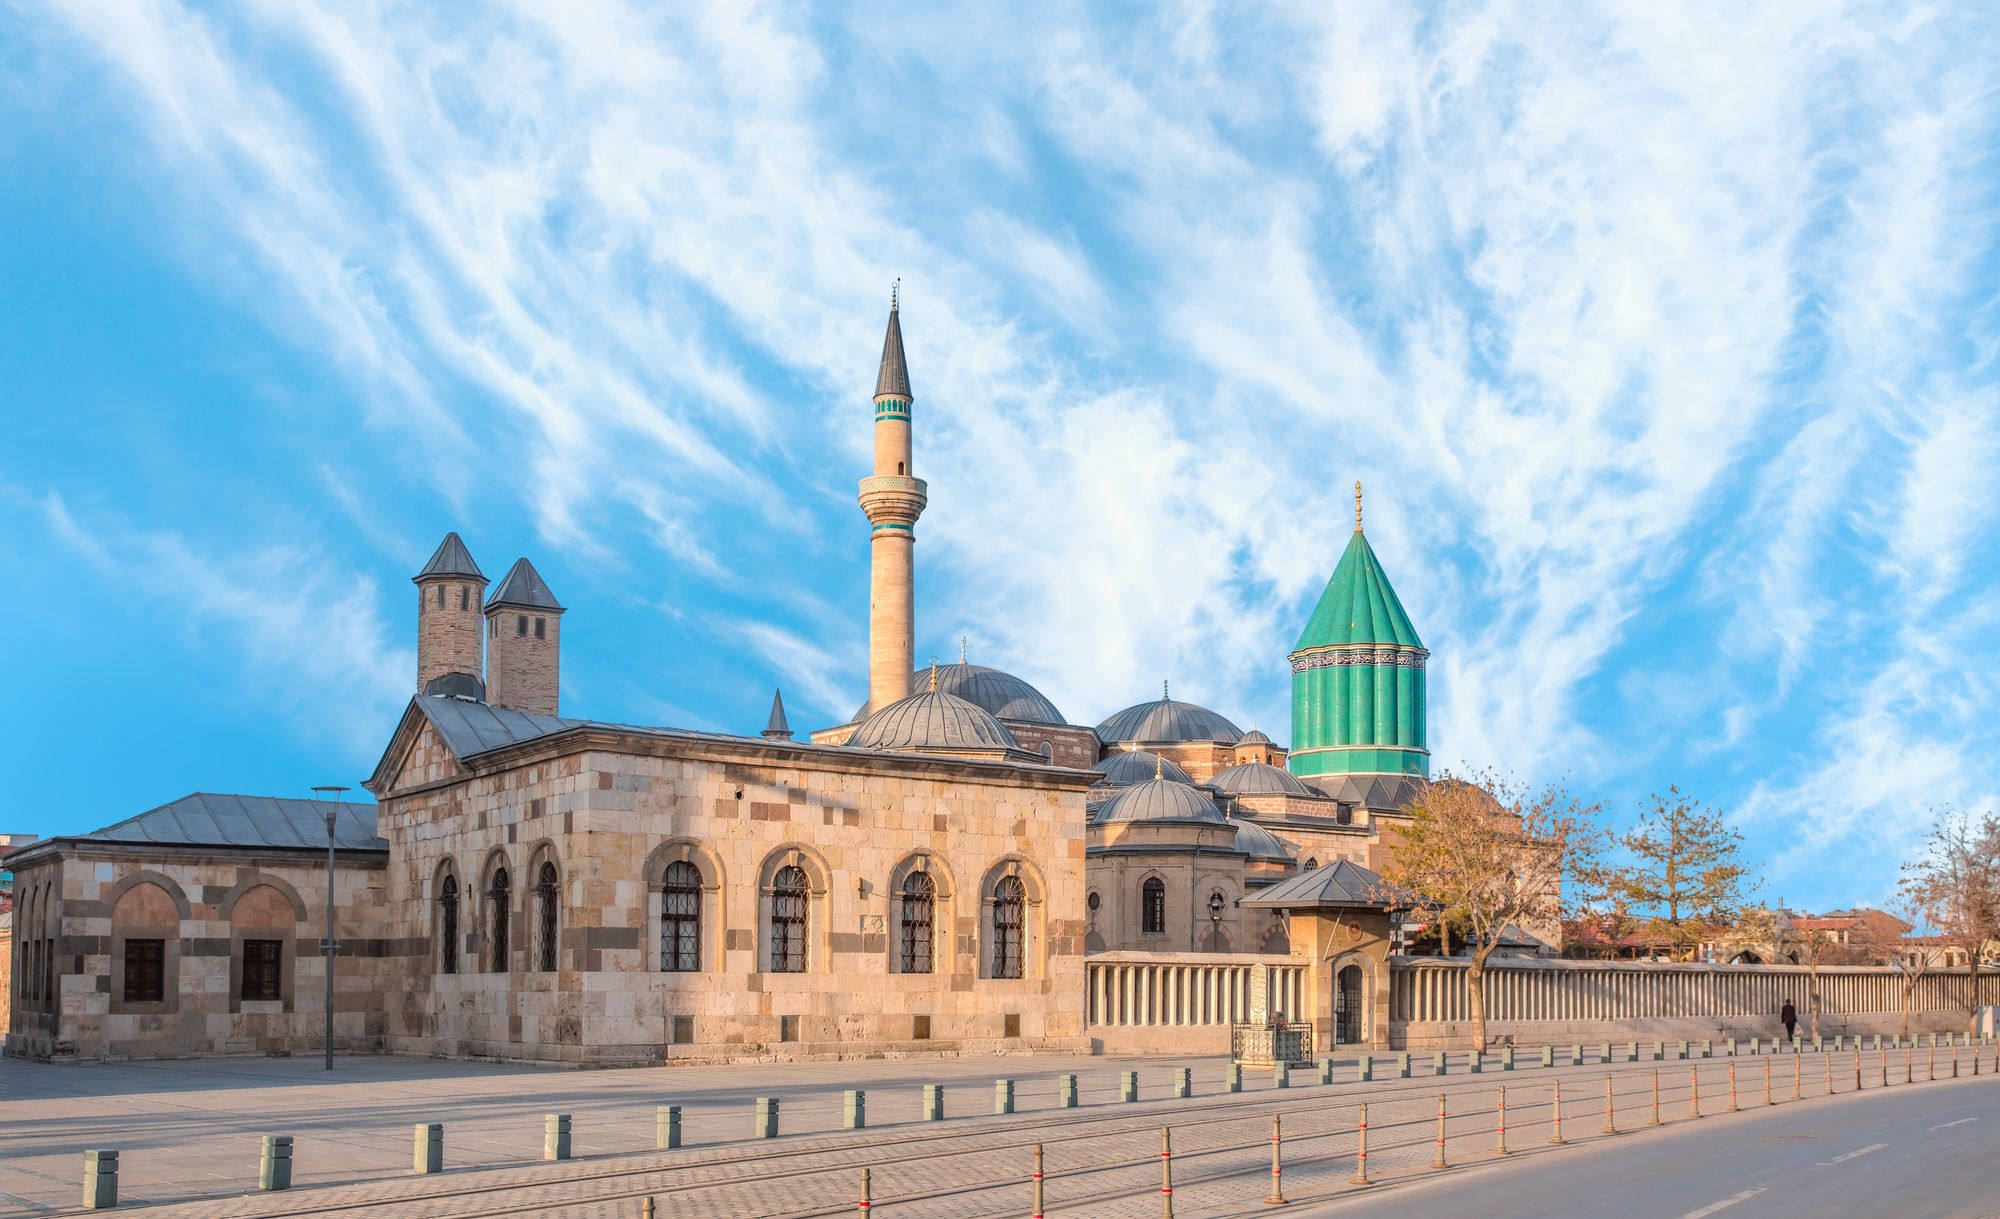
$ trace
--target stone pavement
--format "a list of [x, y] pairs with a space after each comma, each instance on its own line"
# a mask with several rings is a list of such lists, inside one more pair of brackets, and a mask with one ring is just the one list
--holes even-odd
[[[0, 1134], [0, 1186], [20, 1215], [74, 1208], [82, 1148], [113, 1145], [124, 1151], [124, 1197], [155, 1201], [240, 1192], [253, 1184], [258, 1134], [291, 1133], [298, 1141], [297, 1185], [330, 1187], [160, 1207], [154, 1215], [208, 1219], [359, 1212], [389, 1216], [542, 1215], [631, 1219], [643, 1195], [658, 1197], [663, 1215], [852, 1215], [862, 1167], [870, 1169], [878, 1211], [929, 1216], [1024, 1214], [1033, 1143], [1045, 1145], [1049, 1214], [1158, 1215], [1159, 1128], [1174, 1128], [1177, 1212], [1186, 1217], [1258, 1211], [1269, 1186], [1271, 1117], [1284, 1115], [1285, 1191], [1300, 1201], [1341, 1191], [1354, 1168], [1356, 1105], [1370, 1104], [1372, 1175], [1409, 1177], [1434, 1162], [1437, 1097], [1447, 1093], [1449, 1162], [1488, 1161], [1497, 1149], [1497, 1087], [1507, 1086], [1509, 1151], [1547, 1149], [1554, 1132], [1553, 1089], [1561, 1083], [1566, 1141], [1604, 1140], [1604, 1081], [1614, 1079], [1615, 1126], [1622, 1135], [1652, 1121], [1651, 1073], [1659, 1071], [1661, 1122], [1685, 1122], [1693, 1111], [1689, 1071], [1699, 1070], [1703, 1115], [1729, 1110], [1728, 1073], [1736, 1067], [1738, 1108], [1762, 1108], [1764, 1064], [1773, 1067], [1773, 1103], [1791, 1105], [1795, 1075], [1801, 1098], [1826, 1105], [1825, 1090], [1855, 1091], [1853, 1055], [1803, 1057], [1600, 1064], [1498, 1071], [1433, 1078], [1422, 1056], [1414, 1080], [1382, 1080], [1356, 1084], [1351, 1059], [1342, 1061], [1331, 1087], [1300, 1070], [1291, 1089], [1273, 1089], [1268, 1072], [1246, 1072], [1244, 1094], [1226, 1094], [1222, 1059], [994, 1058], [572, 1072], [407, 1059], [340, 1059], [331, 1085], [313, 1061], [248, 1060], [64, 1067], [0, 1062], [0, 1092], [11, 1120]], [[1930, 1066], [1924, 1052], [1863, 1055], [1861, 1083], [1924, 1087]], [[408, 1174], [411, 1123], [422, 1119], [446, 1123], [446, 1175], [420, 1178]], [[542, 1113], [572, 1113], [577, 1161], [540, 1163]], [[687, 1147], [675, 1152], [652, 1151], [653, 1105], [682, 1104]], [[778, 1095], [785, 1138], [751, 1141], [750, 1097]], [[841, 1089], [868, 1088], [870, 1130], [839, 1131]], [[947, 1122], [918, 1123], [919, 1086], [946, 1083]], [[991, 1117], [993, 1077], [1018, 1080], [1016, 1117]], [[1055, 1109], [1055, 1075], [1079, 1074], [1082, 1108]], [[1142, 1103], [1118, 1102], [1118, 1071], [1140, 1070]], [[1171, 1067], [1194, 1069], [1195, 1098], [1171, 1099]], [[1940, 1052], [1939, 1079], [1949, 1079], [1951, 1051]], [[1960, 1073], [1969, 1078], [1972, 1050], [1961, 1050]]]

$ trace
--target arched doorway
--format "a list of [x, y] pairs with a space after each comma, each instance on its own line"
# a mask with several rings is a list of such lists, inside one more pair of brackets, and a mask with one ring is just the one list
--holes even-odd
[[1364, 975], [1360, 965], [1350, 964], [1337, 971], [1335, 986], [1336, 1044], [1351, 1045], [1362, 1043], [1364, 1035]]

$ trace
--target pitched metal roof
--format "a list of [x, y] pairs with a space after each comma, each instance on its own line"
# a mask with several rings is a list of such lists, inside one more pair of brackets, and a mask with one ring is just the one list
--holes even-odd
[[562, 611], [564, 607], [557, 602], [549, 588], [529, 561], [524, 557], [518, 559], [487, 601], [487, 608], [505, 606]]
[[768, 739], [789, 740], [792, 736], [783, 704], [781, 690], [774, 690], [774, 696], [767, 724], [761, 735]]
[[1371, 810], [1392, 812], [1400, 810], [1413, 798], [1423, 781], [1420, 776], [1381, 774], [1356, 774], [1322, 777], [1326, 787], [1320, 788], [1340, 802]]
[[462, 759], [482, 752], [572, 728], [587, 725], [590, 721], [540, 715], [463, 699], [425, 695], [413, 700], [456, 756]]
[[899, 305], [892, 295], [892, 307], [889, 315], [874, 397], [899, 396], [907, 399], [912, 397], [910, 382], [905, 360], [903, 341], [899, 320]]
[[1422, 896], [1388, 883], [1373, 871], [1347, 860], [1338, 861], [1298, 874], [1242, 900], [1239, 904], [1245, 907], [1294, 909], [1383, 908], [1406, 909], [1426, 905]]
[[431, 558], [412, 581], [421, 581], [427, 578], [442, 576], [460, 576], [472, 578], [484, 583], [485, 579], [457, 533], [453, 531], [447, 534]]
[[1101, 807], [1091, 818], [1092, 823], [1151, 821], [1194, 821], [1226, 824], [1228, 820], [1210, 799], [1188, 784], [1162, 778], [1152, 779], [1127, 787]]
[[388, 843], [376, 833], [376, 809], [372, 803], [342, 803], [326, 800], [198, 792], [79, 837], [79, 841], [109, 843], [147, 843], [184, 846], [242, 846], [324, 850], [327, 844], [326, 814], [335, 812], [335, 847], [346, 850], [388, 850]]
[[1290, 847], [1265, 827], [1246, 820], [1237, 819], [1236, 848], [1256, 860], [1289, 862], [1295, 857]]
[[1097, 735], [1107, 743], [1155, 743], [1208, 742], [1235, 744], [1243, 737], [1241, 730], [1223, 716], [1204, 707], [1164, 697], [1160, 700], [1126, 708], [1103, 721], [1097, 728]]

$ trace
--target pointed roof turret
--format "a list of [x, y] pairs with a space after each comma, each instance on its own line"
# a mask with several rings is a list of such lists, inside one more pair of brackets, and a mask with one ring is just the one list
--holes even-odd
[[454, 531], [448, 533], [423, 569], [413, 579], [413, 583], [436, 577], [468, 577], [484, 582], [485, 578], [470, 555], [468, 550], [458, 534]]
[[766, 739], [777, 740], [791, 740], [793, 735], [789, 726], [783, 703], [781, 690], [774, 690], [774, 696], [767, 724], [761, 735]]
[[912, 396], [899, 320], [899, 279], [896, 287], [892, 288], [892, 305], [888, 320], [875, 395], [877, 399], [888, 396], [908, 399]]
[[548, 610], [560, 612], [564, 609], [557, 601], [546, 583], [528, 560], [524, 556], [515, 563], [487, 601], [487, 610], [503, 606]]
[[1357, 644], [1390, 644], [1418, 648], [1423, 645], [1360, 526], [1357, 496], [1357, 523], [1345, 550], [1294, 650]]

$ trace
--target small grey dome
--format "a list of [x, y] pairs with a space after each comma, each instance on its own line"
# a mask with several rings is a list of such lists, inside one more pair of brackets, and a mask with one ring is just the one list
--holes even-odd
[[1156, 743], [1209, 742], [1232, 745], [1242, 739], [1242, 731], [1221, 715], [1199, 705], [1163, 699], [1128, 707], [1105, 720], [1097, 729], [1098, 736], [1107, 743]]
[[484, 682], [479, 676], [457, 672], [449, 672], [433, 679], [424, 687], [423, 693], [427, 695], [461, 698], [484, 702], [486, 697]]
[[[937, 689], [975, 704], [998, 718], [1057, 725], [1067, 723], [1061, 712], [1043, 695], [1025, 680], [1000, 670], [961, 662], [936, 666]], [[913, 672], [912, 689], [929, 689], [933, 669], [925, 668]], [[868, 713], [866, 704], [854, 716], [858, 721]]]
[[1160, 778], [1191, 785], [1192, 780], [1184, 770], [1172, 762], [1146, 751], [1125, 751], [1111, 754], [1094, 765], [1092, 769], [1104, 776], [1102, 782], [1115, 786], [1127, 786]]
[[1014, 736], [987, 711], [959, 697], [940, 691], [926, 690], [893, 703], [863, 720], [846, 743], [849, 747], [887, 751], [906, 749], [971, 749], [1019, 748]]
[[1125, 789], [1103, 805], [1092, 820], [1097, 823], [1117, 821], [1196, 821], [1227, 824], [1228, 820], [1207, 797], [1188, 784], [1164, 779], [1149, 779]]
[[1262, 762], [1249, 762], [1220, 771], [1211, 778], [1210, 785], [1232, 796], [1278, 794], [1311, 798], [1322, 796], [1284, 769]]
[[1238, 745], [1272, 745], [1270, 738], [1259, 730], [1253, 728], [1238, 741]]
[[1254, 860], [1290, 862], [1294, 857], [1293, 852], [1275, 835], [1263, 826], [1244, 820], [1237, 820], [1236, 849], [1248, 855]]

